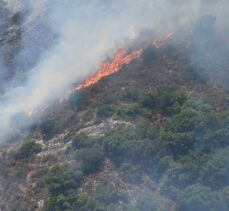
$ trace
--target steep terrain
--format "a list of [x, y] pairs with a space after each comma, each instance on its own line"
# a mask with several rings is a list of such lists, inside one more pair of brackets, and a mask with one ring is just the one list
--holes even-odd
[[[229, 180], [228, 158], [229, 118], [228, 107], [229, 103], [228, 86], [228, 66], [224, 62], [224, 69], [220, 72], [220, 67], [216, 63], [206, 66], [208, 58], [200, 61], [199, 57], [190, 56], [198, 35], [193, 38], [189, 36], [181, 42], [176, 43], [176, 37], [156, 48], [152, 47], [145, 48], [141, 57], [137, 58], [117, 72], [101, 80], [97, 83], [89, 87], [73, 93], [68, 100], [48, 108], [39, 122], [32, 126], [31, 131], [21, 143], [15, 142], [2, 145], [0, 149], [0, 210], [7, 210], [159, 210], [202, 210], [228, 210]], [[20, 133], [23, 133], [23, 125]]]

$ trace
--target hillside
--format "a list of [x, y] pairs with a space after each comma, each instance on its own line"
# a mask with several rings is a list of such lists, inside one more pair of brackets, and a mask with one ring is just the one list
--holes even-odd
[[[94, 210], [98, 211], [113, 210], [135, 210], [146, 211], [150, 210], [189, 211], [227, 211], [229, 207], [229, 165], [228, 161], [229, 117], [228, 73], [229, 67], [226, 59], [229, 51], [224, 49], [225, 53], [221, 63], [216, 57], [221, 50], [209, 45], [212, 42], [193, 30], [191, 34], [185, 36], [181, 41], [177, 42], [180, 38], [178, 33], [170, 40], [157, 47], [146, 47], [140, 57], [133, 60], [119, 71], [104, 78], [92, 86], [73, 93], [68, 100], [53, 105], [46, 109], [38, 123], [33, 124], [29, 133], [25, 136], [26, 130], [21, 122], [21, 128], [11, 140], [0, 147], [0, 210]], [[203, 57], [193, 52], [198, 50], [200, 43], [211, 50], [209, 54]], [[18, 143], [20, 136], [22, 141]]]

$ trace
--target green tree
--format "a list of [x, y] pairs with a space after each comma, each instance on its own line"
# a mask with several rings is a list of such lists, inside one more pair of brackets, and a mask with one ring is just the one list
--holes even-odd
[[115, 110], [114, 113], [113, 118], [118, 119], [131, 119], [135, 117], [140, 113], [139, 111], [139, 107], [135, 104], [125, 104], [121, 105], [115, 106]]
[[112, 185], [108, 184], [101, 184], [97, 186], [96, 189], [95, 199], [99, 202], [106, 205], [115, 204], [119, 203], [121, 201], [126, 201], [127, 197], [125, 192]]
[[157, 89], [157, 99], [159, 106], [162, 111], [163, 114], [168, 115], [173, 115], [179, 113], [181, 110], [181, 106], [186, 102], [187, 98], [187, 97], [184, 92], [179, 90], [168, 87], [162, 87]]
[[90, 137], [83, 133], [80, 133], [73, 137], [73, 140], [72, 145], [74, 149], [90, 148], [94, 146], [95, 144], [99, 143], [100, 140], [96, 139], [97, 138]]
[[28, 141], [30, 142], [27, 142], [21, 145], [15, 154], [15, 159], [24, 159], [36, 154], [42, 151], [42, 147], [41, 144], [39, 144], [33, 141]]
[[229, 161], [228, 157], [229, 149], [228, 147], [224, 149], [216, 150], [215, 152], [209, 159], [205, 165], [203, 167], [201, 172], [201, 176], [203, 184], [204, 184], [211, 187], [215, 189], [221, 188], [227, 186], [229, 186]]
[[78, 159], [81, 163], [81, 167], [83, 172], [86, 174], [94, 173], [96, 171], [100, 168], [105, 158], [102, 148], [98, 146], [94, 146], [91, 148], [87, 148], [81, 149], [77, 151], [76, 152], [76, 159]]
[[72, 167], [68, 165], [64, 165], [56, 164], [50, 170], [46, 176], [45, 180], [50, 194], [55, 195], [59, 195], [64, 194], [70, 190], [73, 189], [73, 190], [77, 187], [78, 187], [81, 181], [82, 177], [83, 176], [81, 171]]
[[214, 145], [207, 137], [211, 136], [213, 131], [217, 124], [217, 120], [213, 118], [211, 107], [207, 104], [203, 104], [199, 102], [193, 101], [187, 101], [181, 108], [180, 112], [172, 117], [165, 126], [165, 127], [161, 132], [161, 139], [165, 146], [173, 155], [177, 157], [180, 155], [184, 155], [188, 153], [191, 149], [198, 148], [204, 150], [211, 150]]
[[131, 183], [138, 183], [142, 181], [142, 173], [141, 169], [139, 165], [135, 165], [130, 163], [122, 163], [119, 169], [119, 174], [123, 180]]
[[144, 130], [140, 129], [138, 134], [138, 128], [135, 128], [127, 126], [123, 126], [117, 130], [109, 133], [105, 136], [103, 140], [104, 142], [104, 150], [107, 156], [111, 158], [116, 164], [120, 164], [124, 162], [128, 162], [130, 161], [139, 164], [143, 164], [144, 166], [152, 162], [155, 148], [154, 149], [153, 140], [149, 137], [145, 137], [145, 135], [149, 133], [148, 132]]
[[140, 105], [144, 107], [146, 107], [152, 109], [155, 107], [156, 103], [156, 98], [153, 93], [152, 93], [148, 91], [143, 91], [145, 92], [141, 93], [139, 99], [140, 97]]
[[190, 211], [194, 211], [192, 210], [199, 211], [210, 211], [211, 209], [211, 202], [212, 196], [211, 189], [208, 187], [203, 186], [200, 184], [196, 184], [186, 188], [183, 192], [180, 192], [180, 196], [178, 198], [179, 205], [179, 209], [177, 210], [184, 211], [182, 210]]
[[107, 118], [111, 116], [112, 116], [113, 112], [113, 111], [112, 107], [108, 104], [103, 104], [105, 105], [101, 105], [98, 109], [97, 114], [100, 118]]

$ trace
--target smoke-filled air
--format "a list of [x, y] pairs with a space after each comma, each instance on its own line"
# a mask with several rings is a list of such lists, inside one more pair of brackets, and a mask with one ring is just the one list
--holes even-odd
[[[162, 0], [156, 0], [152, 1], [144, 0], [128, 0], [106, 1], [99, 0], [85, 1], [77, 1], [44, 0], [37, 2], [29, 0], [6, 0], [1, 2], [2, 8], [1, 21], [4, 22], [7, 15], [12, 18], [11, 23], [4, 23], [4, 33], [8, 33], [9, 39], [12, 39], [14, 43], [5, 43], [1, 48], [1, 54], [3, 55], [1, 59], [1, 101], [0, 108], [1, 128], [2, 132], [6, 132], [9, 126], [11, 118], [18, 113], [25, 113], [30, 114], [45, 107], [62, 96], [77, 83], [81, 83], [84, 79], [97, 71], [102, 61], [113, 54], [119, 48], [125, 48], [132, 42], [139, 37], [141, 33], [147, 30], [152, 32], [155, 36], [160, 37], [165, 36], [170, 33], [179, 33], [180, 29], [187, 30], [201, 17], [207, 15], [212, 15], [216, 17], [216, 26], [220, 33], [229, 27], [227, 27], [227, 17], [229, 5], [226, 1], [202, 1], [198, 0], [187, 2], [179, 0], [174, 1]], [[17, 45], [16, 49], [11, 45]], [[8, 32], [12, 29], [12, 33]]]
[[229, 0], [223, 0], [0, 0], [0, 211], [32, 210], [37, 211], [201, 211], [229, 211], [229, 42]]

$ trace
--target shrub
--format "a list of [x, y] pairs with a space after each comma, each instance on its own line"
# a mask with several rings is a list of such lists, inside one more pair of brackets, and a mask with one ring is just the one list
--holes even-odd
[[117, 189], [118, 188], [114, 186], [109, 184], [101, 184], [97, 186], [96, 190], [95, 199], [99, 202], [106, 205], [115, 204], [119, 202], [120, 201], [126, 201], [127, 197], [125, 192], [121, 190]]
[[153, 140], [157, 138], [158, 136], [158, 129], [154, 127], [150, 121], [145, 119], [143, 119], [139, 121], [136, 124], [136, 129], [135, 127], [136, 133], [136, 135], [142, 138], [143, 139], [148, 139]]
[[211, 189], [208, 187], [203, 186], [200, 184], [196, 184], [186, 188], [183, 192], [181, 192], [178, 198], [179, 205], [179, 209], [177, 210], [184, 210], [191, 211], [195, 210], [196, 211], [207, 211], [212, 210], [212, 196]]
[[180, 155], [185, 155], [191, 150], [196, 148], [207, 151], [211, 150], [214, 145], [207, 137], [210, 137], [216, 126], [217, 122], [213, 117], [211, 112], [211, 108], [208, 104], [204, 104], [196, 101], [188, 100], [181, 108], [181, 112], [173, 116], [171, 120], [165, 125], [165, 128], [161, 132], [161, 140], [167, 148], [173, 155], [177, 157]]
[[69, 165], [65, 165], [55, 164], [50, 170], [46, 176], [46, 182], [49, 192], [49, 194], [45, 201], [45, 210], [50, 211], [57, 210], [55, 211], [70, 210], [75, 210], [84, 211], [88, 210], [95, 211], [106, 211], [95, 199], [91, 197], [86, 193], [77, 193], [77, 189], [79, 186], [83, 177], [82, 172], [75, 167]]
[[112, 116], [113, 112], [113, 111], [112, 107], [108, 104], [105, 104], [103, 105], [98, 108], [98, 112], [97, 113], [98, 117], [104, 118], [108, 118], [108, 117]]
[[68, 165], [64, 165], [56, 164], [50, 170], [46, 176], [45, 180], [50, 194], [55, 195], [57, 195], [64, 194], [70, 190], [74, 190], [77, 186], [78, 187], [81, 181], [82, 177], [82, 172]]
[[229, 110], [224, 111], [221, 115], [221, 123], [223, 127], [228, 128], [229, 128]]
[[73, 192], [69, 192], [71, 193], [56, 195], [52, 195], [47, 198], [46, 198], [44, 206], [46, 208], [43, 210], [47, 211], [51, 211], [55, 210], [56, 211], [69, 210], [73, 210], [75, 204], [77, 199], [77, 195]]
[[119, 169], [119, 174], [123, 180], [131, 183], [137, 183], [141, 182], [142, 178], [142, 174], [140, 166], [129, 163], [122, 163]]
[[149, 108], [152, 108], [150, 109], [154, 108], [155, 104], [156, 106], [156, 100], [154, 94], [150, 93], [152, 92], [144, 91], [145, 92], [141, 93], [140, 98], [140, 102], [141, 106]]
[[164, 182], [163, 186], [165, 186], [165, 189], [169, 189], [170, 186], [173, 186], [177, 188], [182, 189], [194, 183], [195, 183], [198, 178], [198, 172], [197, 167], [198, 169], [198, 165], [197, 163], [193, 161], [192, 165], [186, 164], [188, 163], [182, 164], [183, 163], [174, 162], [172, 166], [167, 170], [164, 176]]
[[125, 90], [127, 91], [123, 92], [122, 97], [123, 100], [129, 102], [136, 102], [137, 101], [139, 96], [138, 97], [138, 92], [137, 91], [129, 90]]
[[81, 211], [106, 211], [106, 209], [92, 197], [90, 196], [86, 193], [78, 193], [77, 195], [77, 199], [75, 205], [74, 210]]
[[54, 211], [52, 210], [58, 211], [69, 210], [86, 211], [90, 210], [91, 211], [106, 211], [106, 209], [98, 203], [95, 199], [91, 197], [86, 193], [77, 193], [72, 190], [64, 194], [62, 194], [54, 196], [49, 196], [45, 201], [45, 210], [48, 211]]
[[146, 192], [140, 196], [137, 200], [136, 203], [134, 211], [135, 210], [145, 210], [150, 211], [165, 210], [169, 210], [168, 204], [167, 206], [159, 197], [151, 193], [147, 192]]
[[116, 119], [122, 118], [120, 119], [127, 119], [135, 117], [139, 114], [139, 109], [137, 105], [135, 104], [122, 104], [124, 105], [119, 105], [115, 107], [115, 112], [113, 117]]
[[42, 146], [39, 144], [33, 141], [28, 141], [30, 142], [27, 142], [23, 144], [22, 145], [17, 151], [15, 155], [15, 158], [18, 159], [24, 159], [36, 154], [42, 151]]
[[179, 113], [181, 109], [181, 106], [186, 102], [187, 98], [184, 92], [170, 88], [164, 87], [157, 89], [157, 98], [158, 102], [163, 114], [168, 115], [173, 115]]
[[107, 156], [109, 157], [117, 164], [128, 161], [132, 161], [141, 164], [146, 164], [152, 162], [154, 147], [152, 144], [152, 140], [148, 139], [150, 138], [145, 138], [141, 137], [141, 135], [136, 133], [137, 129], [130, 127], [124, 126], [116, 130], [111, 132], [104, 137], [104, 150]]
[[211, 187], [215, 189], [221, 188], [227, 186], [229, 186], [229, 176], [228, 178], [229, 172], [229, 164], [228, 155], [229, 149], [228, 147], [224, 149], [216, 150], [215, 152], [212, 156], [203, 167], [201, 173], [201, 179], [203, 183], [204, 184]]
[[72, 145], [74, 149], [89, 148], [96, 144], [98, 141], [98, 139], [90, 137], [83, 133], [79, 133], [81, 134], [77, 134], [73, 139]]
[[215, 144], [220, 148], [227, 146], [229, 142], [228, 143], [229, 137], [229, 112], [227, 111], [225, 111], [220, 115], [219, 122], [220, 127], [216, 129], [210, 138], [213, 140], [211, 141], [215, 141]]
[[89, 174], [93, 173], [98, 170], [101, 166], [103, 162], [105, 157], [104, 156], [102, 148], [98, 146], [94, 146], [91, 148], [87, 148], [81, 149], [77, 151], [76, 152], [76, 160], [77, 158], [80, 162], [81, 160], [81, 166], [82, 170], [85, 174]]

